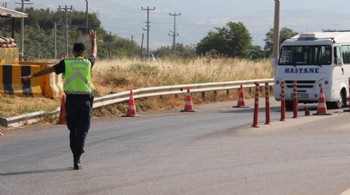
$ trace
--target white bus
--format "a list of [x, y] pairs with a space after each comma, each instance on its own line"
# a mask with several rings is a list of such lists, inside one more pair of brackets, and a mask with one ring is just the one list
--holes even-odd
[[274, 87], [274, 96], [276, 100], [281, 101], [281, 81], [285, 80], [285, 87], [286, 109], [291, 111], [293, 107], [293, 98], [292, 94], [293, 88], [293, 81], [297, 81], [297, 94], [299, 103], [317, 103], [319, 99], [320, 89], [322, 87], [326, 101], [327, 107], [332, 108], [340, 108], [346, 106], [349, 86], [348, 82], [350, 75], [350, 32], [344, 31], [304, 33], [298, 35], [290, 39], [286, 40], [281, 44], [279, 61], [275, 64]]

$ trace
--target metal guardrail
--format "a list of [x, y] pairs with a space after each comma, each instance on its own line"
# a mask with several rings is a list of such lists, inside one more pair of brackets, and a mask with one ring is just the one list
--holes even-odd
[[[206, 83], [194, 84], [190, 84], [167, 86], [154, 87], [146, 88], [142, 88], [133, 90], [133, 94], [135, 99], [148, 97], [169, 95], [182, 94], [186, 93], [187, 87], [189, 87], [192, 93], [200, 92], [213, 91], [225, 90], [234, 89], [238, 89], [242, 83], [242, 87], [255, 87], [255, 83], [268, 83], [271, 87], [273, 84], [273, 79], [260, 79], [258, 80], [239, 81], [221, 82]], [[93, 108], [97, 108], [103, 106], [123, 102], [129, 99], [129, 91], [124, 91], [126, 92], [122, 92], [101, 97], [95, 99]]]
[[[255, 80], [238, 81], [220, 82], [205, 83], [193, 84], [188, 84], [168, 86], [164, 86], [144, 88], [137, 89], [133, 90], [133, 95], [134, 99], [141, 98], [170, 95], [182, 94], [186, 93], [187, 87], [189, 87], [192, 93], [201, 92], [214, 91], [236, 89], [240, 88], [240, 84], [244, 88], [255, 87], [255, 83], [267, 83], [271, 86], [273, 86], [273, 79], [259, 79]], [[38, 111], [31, 113], [13, 117], [3, 118], [5, 117], [0, 117], [0, 125], [7, 127], [17, 127], [32, 123], [37, 122], [46, 115], [52, 115], [60, 113], [60, 107], [55, 110], [51, 112]], [[126, 91], [99, 97], [94, 99], [93, 108], [97, 108], [114, 104], [124, 102], [129, 100], [130, 91]]]

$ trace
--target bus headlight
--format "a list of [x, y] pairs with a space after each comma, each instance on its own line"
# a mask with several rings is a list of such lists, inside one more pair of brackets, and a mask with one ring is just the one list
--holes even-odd
[[278, 81], [277, 79], [275, 82], [276, 85], [279, 85], [280, 83], [279, 79]]
[[329, 83], [328, 79], [327, 81], [326, 79], [324, 82], [325, 85], [328, 85]]

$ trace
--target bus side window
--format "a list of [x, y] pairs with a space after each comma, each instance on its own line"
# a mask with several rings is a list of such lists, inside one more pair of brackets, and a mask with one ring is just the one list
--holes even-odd
[[335, 49], [334, 56], [335, 54], [334, 59], [334, 65], [343, 65], [343, 61], [341, 57], [342, 57], [341, 52], [341, 50], [339, 46], [338, 46], [333, 49]]
[[343, 61], [344, 64], [350, 64], [350, 52], [349, 54], [350, 50], [350, 46], [348, 45], [343, 45], [342, 47], [341, 45], [341, 49]]

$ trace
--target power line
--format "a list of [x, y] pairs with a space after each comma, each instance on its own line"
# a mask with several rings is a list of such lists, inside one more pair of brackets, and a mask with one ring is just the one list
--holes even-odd
[[142, 7], [140, 8], [143, 10], [146, 10], [147, 12], [147, 18], [146, 25], [146, 29], [143, 30], [147, 31], [147, 59], [149, 56], [149, 40], [150, 24], [151, 22], [149, 20], [149, 12], [156, 9], [155, 8], [154, 6], [151, 10], [148, 6], [146, 9], [145, 9]]

